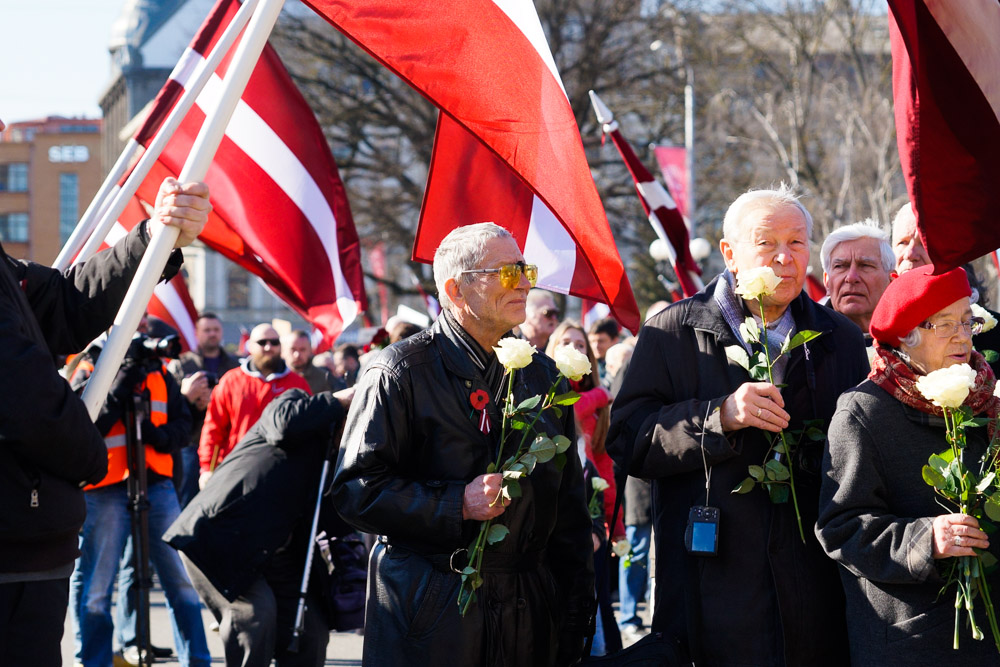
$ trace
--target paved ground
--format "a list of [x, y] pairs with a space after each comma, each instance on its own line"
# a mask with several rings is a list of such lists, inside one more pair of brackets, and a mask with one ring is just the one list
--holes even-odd
[[[327, 653], [326, 665], [341, 666], [361, 666], [363, 636], [352, 633], [332, 633]], [[151, 635], [154, 646], [173, 647], [172, 630], [162, 590], [157, 587], [151, 592]], [[203, 607], [202, 613], [213, 664], [223, 664], [223, 649], [218, 633], [209, 630], [213, 621], [209, 612]], [[75, 629], [72, 619], [67, 615], [62, 646], [63, 664], [67, 667], [74, 666], [74, 637]], [[178, 661], [174, 658], [156, 662], [157, 665], [178, 666]], [[640, 608], [641, 615], [649, 621], [644, 604]]]

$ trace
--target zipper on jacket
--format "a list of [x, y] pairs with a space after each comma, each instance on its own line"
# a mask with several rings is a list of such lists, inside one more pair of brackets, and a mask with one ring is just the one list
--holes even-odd
[[39, 503], [38, 492], [37, 488], [33, 488], [31, 491], [30, 500], [30, 507], [35, 508], [39, 507]]

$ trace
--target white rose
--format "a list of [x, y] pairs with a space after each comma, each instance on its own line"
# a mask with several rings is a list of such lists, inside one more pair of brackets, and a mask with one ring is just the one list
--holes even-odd
[[770, 267], [756, 267], [749, 269], [741, 270], [736, 274], [737, 286], [734, 291], [745, 299], [757, 299], [774, 294], [781, 281]]
[[493, 348], [500, 363], [504, 366], [507, 371], [523, 368], [530, 364], [532, 356], [536, 351], [535, 347], [525, 340], [511, 337], [500, 339], [497, 346]]
[[613, 552], [620, 558], [622, 558], [629, 554], [632, 550], [631, 546], [627, 540], [623, 539], [615, 542], [612, 548]]
[[997, 382], [993, 393], [996, 397], [1000, 398], [1000, 382]]
[[554, 358], [555, 362], [560, 373], [571, 380], [577, 381], [592, 371], [592, 365], [588, 357], [571, 346], [560, 346], [555, 349]]
[[591, 479], [592, 487], [594, 491], [601, 492], [607, 490], [610, 486], [608, 482], [604, 479], [600, 477], [595, 477]]
[[978, 317], [984, 319], [984, 325], [982, 330], [980, 333], [988, 332], [997, 326], [997, 320], [991, 313], [981, 306], [977, 304], [972, 304], [971, 307], [974, 317]]
[[974, 387], [976, 372], [967, 364], [959, 364], [937, 370], [919, 378], [916, 383], [918, 390], [935, 405], [945, 408], [956, 408], [962, 405], [970, 390]]

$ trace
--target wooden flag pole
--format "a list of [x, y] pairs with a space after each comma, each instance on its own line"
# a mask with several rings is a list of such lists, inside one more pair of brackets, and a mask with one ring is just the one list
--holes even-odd
[[[122, 361], [133, 334], [136, 330], [179, 234], [179, 229], [150, 221], [152, 239], [145, 252], [115, 320], [106, 343], [82, 396], [92, 419], [96, 419]], [[224, 136], [227, 125], [238, 104], [282, 8], [285, 0], [261, 0], [259, 7], [250, 20], [246, 31], [237, 48], [223, 83], [218, 103], [214, 109], [210, 109], [178, 179], [184, 183], [203, 179]]]
[[[94, 231], [80, 250], [77, 261], [83, 261], [95, 254], [143, 181], [223, 59], [228, 53], [259, 4], [259, 0], [247, 0], [238, 11], [208, 56], [199, 65], [189, 84], [184, 86], [184, 91], [131, 173], [122, 188], [115, 193], [113, 202], [104, 212]], [[170, 76], [175, 80], [186, 67], [186, 63], [182, 60]]]

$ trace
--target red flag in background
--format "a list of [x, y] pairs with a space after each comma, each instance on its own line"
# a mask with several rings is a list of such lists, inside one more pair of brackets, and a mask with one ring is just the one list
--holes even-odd
[[701, 270], [691, 255], [688, 233], [684, 220], [674, 200], [667, 191], [652, 175], [635, 154], [631, 146], [620, 132], [611, 112], [592, 90], [591, 99], [604, 133], [610, 136], [613, 143], [621, 155], [633, 179], [642, 207], [658, 237], [666, 243], [674, 270], [685, 297], [693, 296], [703, 286], [700, 280]]
[[[214, 209], [200, 238], [205, 244], [260, 277], [282, 299], [324, 334], [324, 346], [331, 345], [344, 326], [367, 307], [361, 266], [359, 242], [341, 180], [320, 126], [271, 46], [266, 47], [257, 65], [204, 180], [210, 187]], [[179, 97], [183, 87], [239, 8], [238, 0], [219, 0], [155, 101], [151, 113], [135, 138], [146, 146]], [[213, 109], [228, 63], [227, 57], [204, 90], [137, 193], [151, 203], [164, 176], [179, 174], [204, 118], [204, 109]]]
[[688, 217], [690, 208], [689, 201], [687, 170], [687, 153], [686, 148], [678, 146], [666, 146], [658, 145], [653, 148], [653, 152], [665, 184], [669, 192], [674, 194], [673, 198], [677, 209], [684, 218]]
[[589, 332], [591, 326], [598, 321], [606, 317], [610, 314], [610, 310], [606, 304], [584, 299], [581, 304], [581, 325], [586, 332]]
[[937, 272], [944, 272], [1000, 247], [1000, 58], [1000, 4], [996, 0], [946, 2], [941, 0], [889, 0], [895, 113], [897, 142], [906, 184], [917, 218], [918, 230]]
[[442, 237], [457, 226], [491, 220], [511, 230], [527, 260], [540, 266], [539, 286], [609, 303], [617, 320], [635, 332], [640, 324], [638, 310], [587, 163], [576, 123], [532, 3], [528, 0], [497, 3], [490, 0], [441, 0], [431, 3], [394, 0], [360, 3], [350, 0], [305, 0], [312, 8], [441, 109], [424, 202], [413, 253], [414, 259], [429, 262]]

